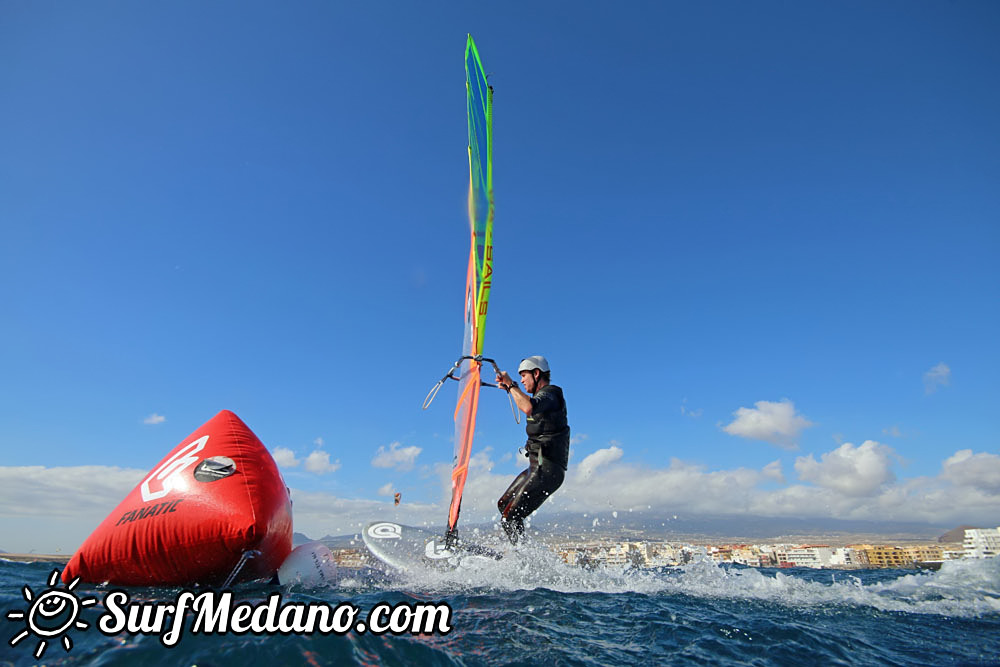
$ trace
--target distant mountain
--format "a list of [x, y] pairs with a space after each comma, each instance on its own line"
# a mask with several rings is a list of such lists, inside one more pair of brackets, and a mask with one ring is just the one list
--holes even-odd
[[964, 541], [965, 530], [977, 528], [976, 526], [966, 525], [962, 525], [938, 537], [937, 541], [940, 543], [960, 543]]
[[330, 549], [353, 548], [362, 548], [363, 544], [359, 533], [347, 535], [333, 536], [327, 535], [318, 539], [314, 539], [302, 533], [295, 532], [293, 535], [293, 548], [309, 542], [317, 541], [322, 543]]

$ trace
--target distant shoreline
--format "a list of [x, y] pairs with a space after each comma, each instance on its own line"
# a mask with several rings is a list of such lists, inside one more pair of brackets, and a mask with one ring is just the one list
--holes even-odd
[[[787, 534], [768, 537], [726, 536], [692, 533], [659, 534], [655, 531], [627, 530], [623, 530], [594, 533], [571, 531], [561, 535], [554, 535], [543, 530], [540, 541], [544, 543], [556, 542], [561, 544], [612, 541], [687, 543], [697, 545], [722, 546], [740, 544], [802, 544], [838, 546], [847, 546], [855, 544], [885, 544], [930, 545], [939, 544], [939, 540], [929, 536], [902, 533], [896, 534], [884, 534], [856, 532]], [[0, 552], [0, 560], [15, 562], [34, 562], [67, 563], [73, 554], [14, 553]], [[317, 541], [336, 544], [339, 548], [352, 548], [346, 546], [346, 542], [355, 543], [356, 534], [334, 537], [328, 536], [315, 540], [302, 534], [296, 534], [295, 546], [307, 541]]]
[[6, 560], [16, 562], [40, 562], [65, 563], [69, 561], [71, 557], [70, 555], [52, 554], [34, 554], [12, 553], [0, 553], [0, 560]]
[[696, 545], [718, 546], [742, 544], [826, 545], [840, 547], [862, 544], [897, 545], [935, 545], [940, 544], [939, 540], [931, 537], [908, 535], [850, 534], [790, 534], [765, 537], [735, 536], [721, 536], [701, 534], [680, 534], [668, 536], [650, 535], [632, 532], [628, 533], [589, 534], [579, 533], [562, 536], [542, 535], [542, 541], [551, 542], [597, 542], [610, 540], [615, 541], [685, 543]]

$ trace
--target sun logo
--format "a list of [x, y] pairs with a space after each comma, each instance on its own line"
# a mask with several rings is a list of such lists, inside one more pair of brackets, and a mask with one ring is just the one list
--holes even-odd
[[32, 635], [39, 639], [34, 655], [37, 660], [41, 658], [50, 640], [55, 640], [61, 636], [64, 649], [69, 652], [73, 645], [71, 638], [66, 633], [73, 627], [83, 631], [88, 628], [89, 624], [78, 619], [81, 609], [96, 604], [98, 600], [92, 597], [78, 598], [73, 590], [79, 582], [79, 578], [74, 579], [63, 591], [56, 588], [60, 573], [59, 570], [53, 570], [48, 581], [48, 589], [36, 597], [30, 587], [26, 585], [22, 588], [23, 597], [29, 604], [27, 611], [10, 611], [7, 615], [8, 620], [19, 620], [26, 619], [26, 627], [9, 641], [9, 646], [14, 646], [24, 639]]

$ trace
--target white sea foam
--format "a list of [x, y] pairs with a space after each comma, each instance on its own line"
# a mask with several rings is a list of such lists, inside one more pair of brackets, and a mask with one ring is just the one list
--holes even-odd
[[883, 611], [973, 617], [1000, 614], [1000, 559], [949, 561], [938, 572], [916, 572], [885, 581], [875, 581], [872, 571], [861, 574], [849, 570], [789, 571], [723, 567], [706, 558], [669, 572], [606, 566], [588, 570], [566, 564], [558, 555], [542, 545], [526, 545], [509, 550], [503, 559], [465, 558], [454, 568], [431, 569], [401, 575], [397, 584], [405, 589], [447, 594], [546, 589], [568, 593], [639, 593], [653, 595], [684, 595], [705, 598], [752, 600], [798, 607], [860, 606]]

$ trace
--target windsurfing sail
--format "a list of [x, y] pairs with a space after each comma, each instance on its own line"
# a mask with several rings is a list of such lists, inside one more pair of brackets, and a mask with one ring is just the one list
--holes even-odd
[[471, 235], [465, 295], [465, 323], [462, 358], [458, 370], [459, 387], [455, 418], [455, 455], [451, 480], [452, 494], [448, 517], [448, 535], [455, 536], [473, 442], [481, 383], [481, 369], [485, 327], [493, 270], [493, 224], [494, 220], [492, 119], [493, 89], [487, 82], [482, 63], [471, 33], [467, 40], [465, 55], [468, 132], [469, 183], [468, 198], [468, 214]]

